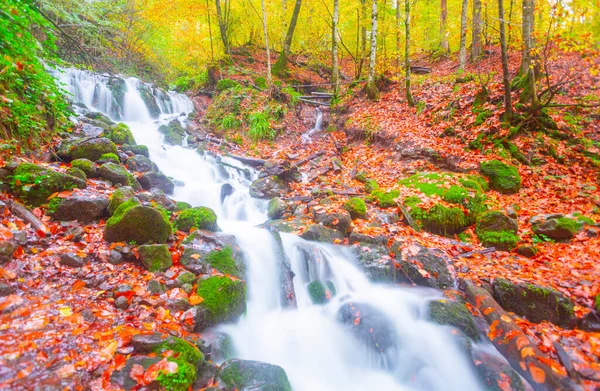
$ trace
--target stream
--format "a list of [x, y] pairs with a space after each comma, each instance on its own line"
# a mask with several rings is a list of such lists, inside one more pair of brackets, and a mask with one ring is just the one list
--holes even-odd
[[[248, 301], [246, 314], [238, 323], [219, 326], [218, 331], [231, 335], [236, 357], [267, 362], [284, 368], [295, 391], [356, 390], [433, 390], [483, 390], [471, 361], [454, 340], [449, 328], [437, 325], [427, 320], [428, 301], [442, 298], [441, 292], [431, 289], [374, 284], [360, 270], [349, 248], [306, 241], [294, 235], [282, 234], [282, 244], [293, 270], [297, 308], [284, 308], [280, 303], [280, 284], [276, 243], [271, 233], [255, 226], [266, 222], [266, 201], [249, 197], [249, 185], [259, 174], [231, 158], [202, 155], [190, 148], [166, 145], [157, 127], [177, 118], [184, 123], [194, 104], [184, 95], [161, 91], [134, 78], [122, 78], [69, 69], [54, 74], [76, 102], [129, 126], [137, 142], [149, 148], [151, 160], [166, 174], [178, 182], [173, 198], [193, 205], [210, 207], [217, 213], [219, 225], [224, 232], [235, 235], [243, 251], [247, 266]], [[353, 312], [358, 308], [367, 323], [369, 316], [378, 319], [375, 342], [355, 335], [339, 319], [350, 308]], [[313, 305], [306, 286], [316, 280], [332, 282], [338, 294], [326, 305]], [[221, 201], [221, 186], [228, 183], [236, 190]], [[250, 174], [218, 164], [218, 158], [245, 170]], [[474, 343], [473, 349], [487, 349]], [[121, 89], [117, 93], [113, 85], [119, 85]], [[385, 345], [377, 344], [384, 339]]]

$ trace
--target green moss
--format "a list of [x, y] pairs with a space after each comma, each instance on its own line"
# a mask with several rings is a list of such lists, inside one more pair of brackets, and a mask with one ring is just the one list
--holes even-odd
[[204, 207], [197, 207], [195, 208], [187, 209], [180, 212], [175, 221], [175, 227], [179, 230], [188, 232], [193, 228], [213, 231], [218, 230], [217, 221], [217, 217], [212, 209]]
[[131, 131], [128, 126], [122, 123], [118, 123], [120, 124], [111, 127], [105, 136], [109, 139], [116, 144], [123, 144], [134, 145], [136, 144], [135, 139]]
[[126, 201], [134, 197], [135, 194], [132, 188], [127, 186], [125, 186], [115, 190], [111, 195], [108, 207], [108, 211], [110, 215], [114, 214], [118, 207]]
[[597, 294], [595, 298], [594, 309], [595, 307], [596, 312], [600, 313], [600, 294]]
[[475, 121], [473, 125], [475, 126], [479, 126], [483, 124], [486, 120], [492, 116], [494, 114], [489, 110], [482, 110], [477, 116]]
[[120, 162], [119, 158], [116, 154], [112, 153], [107, 153], [102, 155], [101, 155], [99, 160], [102, 161], [110, 161], [114, 163], [119, 164]]
[[362, 171], [361, 171], [357, 173], [354, 179], [362, 183], [366, 183], [368, 179], [367, 174], [366, 172]]
[[132, 240], [140, 244], [151, 242], [166, 243], [170, 234], [172, 233], [172, 228], [167, 216], [154, 208], [140, 206], [137, 199], [131, 198], [119, 206], [111, 218], [107, 220], [105, 228], [105, 240], [112, 242], [124, 241], [127, 242]]
[[195, 366], [183, 360], [169, 357], [167, 360], [177, 364], [177, 370], [174, 374], [166, 371], [159, 371], [156, 381], [166, 390], [173, 391], [187, 391], [192, 385], [196, 379], [197, 375]]
[[233, 250], [229, 247], [225, 247], [224, 249], [212, 251], [205, 259], [208, 264], [213, 268], [217, 270], [222, 273], [232, 275], [238, 277], [243, 277], [239, 267], [236, 262], [233, 256]]
[[12, 192], [27, 203], [35, 207], [45, 204], [51, 195], [58, 192], [71, 190], [78, 187], [83, 188], [87, 187], [85, 181], [73, 176], [53, 171], [37, 165], [29, 163], [25, 163], [18, 166], [13, 173], [11, 184]]
[[180, 338], [170, 336], [165, 339], [165, 342], [157, 346], [153, 349], [154, 353], [160, 355], [167, 351], [172, 351], [178, 354], [173, 356], [194, 365], [204, 360], [204, 355], [196, 346]]
[[240, 280], [234, 280], [226, 276], [212, 276], [198, 282], [197, 289], [197, 294], [205, 300], [199, 305], [207, 310], [206, 317], [209, 325], [213, 325], [226, 320], [242, 311], [245, 306], [246, 290], [246, 286], [244, 282]]
[[517, 193], [521, 187], [521, 178], [518, 171], [515, 167], [505, 164], [498, 160], [493, 160], [480, 163], [480, 171], [489, 179], [490, 187], [504, 194], [510, 194]]
[[365, 183], [365, 191], [367, 194], [371, 194], [373, 191], [378, 190], [380, 189], [379, 185], [376, 180], [372, 179], [368, 179]]
[[313, 303], [318, 305], [328, 303], [336, 294], [336, 290], [334, 285], [330, 280], [322, 282], [323, 281], [313, 281], [308, 285], [307, 289], [310, 297]]
[[70, 175], [85, 181], [87, 180], [87, 176], [85, 172], [80, 169], [73, 167], [72, 167], [67, 170], [67, 175]]
[[596, 224], [594, 220], [581, 214], [577, 212], [575, 213], [573, 213], [573, 215], [577, 221], [583, 225], [589, 225], [593, 226]]
[[176, 203], [175, 212], [179, 212], [192, 208], [192, 205], [186, 202], [181, 201], [177, 201]]
[[292, 391], [292, 389], [285, 371], [280, 367], [272, 366], [265, 368], [266, 363], [258, 367], [251, 365], [246, 365], [242, 360], [231, 360], [224, 364], [219, 374], [220, 379], [227, 389], [246, 390], [254, 389], [253, 385], [258, 382], [263, 384], [260, 390], [279, 391]]
[[490, 231], [477, 231], [478, 238], [484, 246], [489, 247], [494, 247], [499, 250], [503, 250], [510, 251], [516, 247], [519, 240], [519, 236], [512, 232], [508, 231], [502, 231], [498, 232]]
[[367, 212], [365, 203], [362, 199], [357, 197], [353, 197], [344, 204], [344, 208], [348, 211], [353, 219], [358, 218], [364, 218]]
[[77, 168], [81, 170], [85, 173], [87, 177], [92, 177], [97, 172], [95, 163], [88, 159], [76, 159], [71, 162], [71, 165], [73, 168]]
[[561, 217], [556, 219], [557, 223], [557, 228], [566, 230], [574, 234], [580, 230], [583, 224], [575, 220], [564, 217]]
[[216, 87], [216, 91], [220, 92], [231, 89], [235, 89], [240, 87], [239, 83], [233, 80], [229, 79], [222, 79], [217, 83]]
[[254, 84], [258, 87], [262, 89], [266, 89], [267, 87], [267, 83], [265, 78], [261, 76], [260, 77], [256, 77], [254, 80]]
[[429, 306], [430, 316], [433, 321], [439, 324], [453, 326], [464, 332], [469, 337], [474, 340], [479, 340], [480, 338], [473, 320], [472, 316], [464, 305], [460, 303], [443, 300], [429, 302]]
[[384, 192], [380, 190], [374, 190], [371, 194], [377, 201], [380, 207], [385, 208], [393, 207], [397, 205], [395, 200], [399, 197], [400, 193], [398, 190], [392, 190], [388, 192]]
[[49, 201], [46, 208], [47, 214], [53, 214], [56, 212], [62, 201], [62, 199], [58, 197], [54, 197]]
[[163, 272], [169, 269], [172, 265], [172, 257], [167, 245], [143, 245], [138, 248], [139, 257], [141, 261], [150, 272]]

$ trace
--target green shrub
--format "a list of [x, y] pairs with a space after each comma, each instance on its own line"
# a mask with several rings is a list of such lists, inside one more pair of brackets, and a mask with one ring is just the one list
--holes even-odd
[[236, 89], [240, 87], [239, 83], [233, 80], [229, 79], [222, 79], [217, 83], [216, 87], [216, 91], [220, 92], [231, 89]]
[[270, 123], [271, 117], [267, 111], [263, 111], [250, 114], [248, 118], [249, 122], [249, 127], [248, 134], [251, 139], [255, 141], [266, 140], [272, 141], [276, 135], [275, 131], [272, 129]]

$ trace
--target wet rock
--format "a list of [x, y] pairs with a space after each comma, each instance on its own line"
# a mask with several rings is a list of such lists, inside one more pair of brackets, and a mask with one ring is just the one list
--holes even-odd
[[73, 167], [70, 167], [66, 172], [67, 175], [70, 175], [78, 178], [85, 181], [87, 180], [87, 177], [85, 173], [81, 170], [77, 168]]
[[134, 145], [136, 144], [135, 139], [131, 131], [127, 125], [122, 123], [110, 126], [109, 129], [104, 132], [105, 137], [109, 139], [116, 144], [121, 144]]
[[288, 190], [287, 186], [284, 181], [276, 177], [265, 177], [257, 180], [252, 183], [250, 189], [250, 195], [255, 198], [268, 199], [278, 197], [282, 197]]
[[195, 274], [192, 273], [187, 271], [184, 271], [178, 275], [176, 279], [179, 285], [189, 284], [193, 284], [195, 282], [196, 278]]
[[96, 194], [91, 193], [87, 194], [80, 194], [72, 195], [62, 200], [54, 213], [52, 214], [53, 218], [59, 221], [78, 221], [84, 224], [90, 223], [103, 216], [106, 214], [109, 203], [108, 197]]
[[79, 268], [85, 266], [86, 262], [87, 263], [85, 259], [76, 255], [77, 254], [69, 253], [64, 253], [60, 255], [60, 264], [71, 267], [75, 268]]
[[133, 242], [137, 244], [156, 243], [166, 243], [172, 232], [172, 228], [167, 215], [154, 208], [142, 206], [135, 200], [131, 199], [122, 204], [115, 212], [114, 214], [106, 223], [104, 234], [105, 240], [112, 242], [124, 242], [128, 243]]
[[141, 145], [122, 145], [120, 148], [123, 152], [128, 153], [135, 155], [140, 155], [149, 158], [149, 151], [147, 146]]
[[52, 194], [71, 190], [75, 188], [85, 189], [87, 185], [85, 180], [52, 170], [44, 167], [29, 163], [19, 164], [12, 175], [20, 180], [13, 185], [12, 190], [14, 194], [32, 206], [39, 206], [46, 203], [48, 199]]
[[13, 230], [12, 233], [13, 237], [12, 239], [17, 245], [24, 246], [28, 243], [28, 236], [26, 231], [22, 230]]
[[197, 377], [192, 387], [195, 390], [204, 389], [208, 390], [208, 386], [213, 383], [211, 382], [216, 376], [218, 372], [218, 367], [214, 364], [207, 361], [204, 361], [197, 365]]
[[219, 369], [217, 377], [219, 385], [219, 389], [226, 391], [244, 391], [261, 390], [284, 391], [291, 391], [292, 389], [286, 374], [284, 370], [278, 366], [256, 361], [234, 359], [224, 362]]
[[3, 240], [5, 241], [0, 241], [0, 264], [6, 263], [11, 261], [13, 258], [13, 254], [17, 249], [18, 247], [16, 243], [12, 240]]
[[197, 310], [196, 321], [196, 331], [200, 331], [223, 322], [230, 322], [235, 320], [245, 311], [246, 303], [246, 283], [242, 280], [233, 280], [226, 276], [220, 276], [216, 275], [200, 279], [197, 284], [197, 295], [203, 298], [203, 302], [196, 306]]
[[226, 197], [234, 193], [236, 191], [235, 190], [231, 184], [227, 183], [223, 185], [222, 185], [221, 189], [220, 198], [221, 203], [223, 203]]
[[158, 295], [162, 294], [166, 292], [166, 286], [159, 281], [153, 279], [148, 282], [146, 289], [153, 295]]
[[122, 254], [119, 251], [115, 250], [111, 250], [109, 257], [108, 262], [113, 265], [118, 265], [124, 262], [124, 258]]
[[573, 304], [568, 297], [552, 288], [525, 283], [514, 283], [502, 278], [496, 278], [493, 283], [493, 298], [506, 310], [525, 317], [530, 321], [538, 323], [545, 320], [565, 328], [573, 326], [574, 319]]
[[123, 186], [129, 186], [138, 191], [141, 187], [136, 179], [127, 169], [120, 165], [115, 163], [105, 163], [99, 168], [100, 177], [104, 179], [108, 180], [114, 184], [119, 184]]
[[429, 303], [429, 313], [431, 320], [439, 324], [455, 327], [464, 333], [473, 340], [478, 341], [480, 338], [474, 321], [470, 313], [464, 304], [445, 300], [438, 300]]
[[482, 352], [474, 353], [473, 359], [477, 374], [484, 386], [486, 390], [493, 391], [503, 391], [507, 390], [516, 391], [524, 391], [528, 389], [524, 385], [521, 376], [509, 365], [500, 358]]
[[79, 169], [84, 172], [87, 178], [98, 178], [98, 168], [94, 162], [88, 159], [76, 159], [71, 162], [71, 167]]
[[366, 218], [367, 212], [365, 202], [361, 198], [355, 197], [350, 199], [344, 204], [344, 208], [348, 211], [353, 219], [362, 219]]
[[63, 158], [69, 161], [77, 159], [87, 159], [91, 161], [97, 161], [105, 154], [111, 153], [116, 154], [117, 152], [117, 147], [109, 138], [93, 138], [91, 139], [71, 140], [71, 142], [63, 142], [58, 152], [59, 157]]
[[137, 334], [132, 337], [131, 342], [135, 352], [139, 354], [146, 354], [155, 353], [159, 355], [168, 351], [179, 353], [178, 357], [193, 364], [196, 364], [204, 360], [204, 356], [200, 350], [193, 344], [181, 338], [159, 333], [154, 333], [150, 334]]
[[363, 243], [359, 246], [354, 246], [353, 251], [357, 259], [359, 264], [369, 279], [375, 282], [392, 283], [396, 283], [405, 282], [405, 277], [402, 270], [396, 266], [396, 262], [389, 256], [389, 249], [385, 246]]
[[150, 272], [164, 272], [172, 266], [172, 257], [168, 247], [163, 244], [157, 244], [155, 245], [143, 245], [138, 248], [138, 252], [140, 261]]
[[176, 203], [170, 198], [161, 190], [157, 188], [153, 188], [148, 192], [138, 194], [138, 198], [142, 201], [160, 205], [161, 206], [168, 211], [174, 211], [176, 208]]
[[375, 244], [383, 246], [387, 246], [388, 240], [387, 236], [383, 235], [372, 236], [355, 232], [353, 232], [349, 235], [349, 239], [348, 241], [350, 244], [359, 243]]
[[264, 228], [272, 232], [280, 232], [289, 233], [297, 231], [297, 230], [304, 225], [301, 219], [294, 219], [292, 220], [273, 220], [263, 223]]
[[532, 231], [537, 235], [543, 235], [553, 240], [568, 240], [573, 238], [578, 231], [582, 228], [583, 224], [576, 220], [560, 214], [553, 214], [549, 215], [540, 215], [532, 217], [530, 220], [532, 227]]
[[592, 332], [600, 332], [600, 311], [596, 308], [578, 320], [577, 327], [580, 329]]
[[214, 269], [221, 273], [233, 275], [239, 278], [243, 278], [245, 270], [243, 255], [238, 245], [235, 237], [231, 235], [213, 233], [206, 231], [196, 230], [185, 239], [182, 243], [183, 252], [180, 261], [181, 265], [196, 274], [204, 274], [211, 273]]
[[126, 166], [128, 170], [136, 172], [149, 172], [154, 170], [154, 165], [152, 161], [144, 156], [140, 155], [135, 155], [127, 159]]
[[4, 297], [10, 295], [14, 293], [14, 288], [13, 290], [12, 286], [7, 283], [4, 282], [0, 282], [0, 297]]
[[129, 186], [124, 186], [115, 190], [110, 197], [109, 202], [108, 209], [108, 213], [112, 216], [120, 205], [131, 198], [135, 197], [135, 192], [133, 188]]
[[138, 379], [131, 378], [131, 373], [134, 366], [141, 366], [145, 372], [150, 366], [151, 366], [161, 361], [162, 357], [135, 356], [129, 358], [122, 369], [113, 371], [110, 378], [111, 383], [127, 391], [138, 388]]
[[336, 291], [335, 286], [331, 280], [324, 281], [320, 281], [312, 281], [307, 287], [308, 292], [311, 299], [313, 303], [319, 305], [324, 304], [328, 302], [336, 295]]
[[487, 177], [491, 188], [505, 194], [513, 194], [518, 192], [521, 187], [521, 178], [517, 169], [513, 166], [505, 164], [498, 160], [493, 160], [480, 163], [480, 169], [483, 175]]
[[414, 243], [399, 263], [399, 267], [402, 271], [401, 280], [406, 283], [413, 283], [420, 286], [430, 287], [440, 289], [444, 289], [453, 286], [453, 278], [448, 268], [447, 262], [443, 256], [437, 254], [435, 250]]
[[176, 218], [174, 224], [177, 230], [188, 232], [193, 228], [202, 230], [219, 231], [217, 223], [217, 217], [215, 213], [212, 209], [205, 207], [196, 207], [182, 211]]
[[281, 199], [276, 197], [277, 198], [272, 198], [269, 202], [267, 210], [267, 214], [269, 219], [273, 220], [277, 220], [282, 218], [285, 213], [288, 209], [288, 203]]
[[151, 171], [153, 172], [145, 172], [138, 180], [142, 187], [147, 190], [153, 188], [157, 188], [161, 190], [167, 194], [172, 194], [175, 186], [172, 180], [163, 173], [157, 172]]
[[510, 251], [515, 248], [519, 238], [516, 234], [518, 230], [518, 222], [501, 211], [489, 211], [481, 214], [478, 218], [476, 230], [476, 234], [484, 246], [489, 247], [493, 247], [501, 251]]
[[321, 224], [326, 227], [334, 229], [339, 231], [345, 234], [349, 233], [352, 229], [351, 221], [351, 217], [350, 213], [344, 210], [339, 212], [331, 213], [328, 212], [323, 208], [314, 207], [313, 210], [313, 217], [316, 223]]
[[114, 304], [117, 309], [125, 310], [126, 309], [129, 307], [129, 303], [128, 299], [124, 296], [119, 296], [114, 300]]
[[182, 145], [184, 139], [186, 135], [185, 129], [182, 127], [180, 122], [176, 118], [167, 125], [161, 125], [158, 130], [158, 131], [164, 135], [164, 140], [166, 144], [173, 145]]
[[309, 226], [300, 236], [305, 240], [323, 242], [332, 243], [344, 240], [344, 234], [339, 231], [333, 229], [327, 228], [321, 225], [315, 224]]
[[520, 255], [530, 258], [534, 257], [539, 251], [536, 246], [529, 245], [525, 245], [518, 247], [515, 251]]

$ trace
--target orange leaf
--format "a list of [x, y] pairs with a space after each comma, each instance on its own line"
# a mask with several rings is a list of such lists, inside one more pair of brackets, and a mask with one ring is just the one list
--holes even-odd
[[196, 294], [196, 292], [193, 292], [189, 297], [189, 302], [191, 306], [197, 305], [203, 302], [204, 300], [204, 299]]
[[535, 355], [534, 351], [532, 347], [525, 347], [525, 348], [521, 350], [521, 357], [524, 359], [529, 356], [535, 356]]
[[530, 363], [529, 366], [529, 370], [532, 376], [532, 378], [536, 383], [541, 384], [545, 382], [545, 372], [541, 369]]

